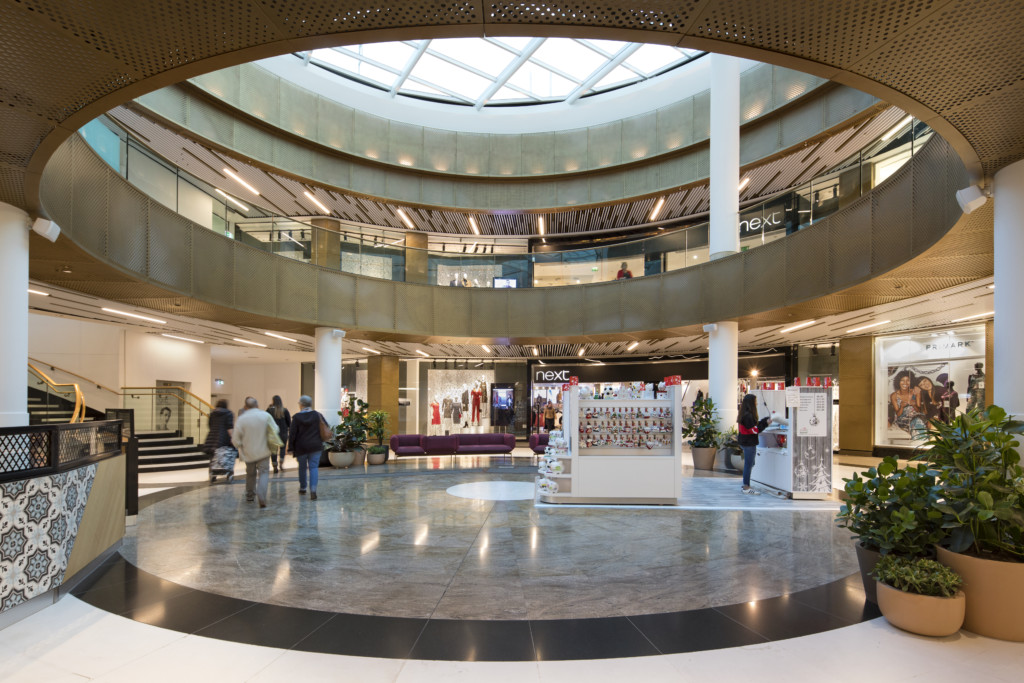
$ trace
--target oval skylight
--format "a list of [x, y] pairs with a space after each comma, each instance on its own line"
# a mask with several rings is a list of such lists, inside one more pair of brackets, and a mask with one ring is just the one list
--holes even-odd
[[602, 40], [502, 37], [441, 39], [377, 43], [319, 49], [301, 55], [308, 63], [342, 77], [369, 85], [388, 93], [472, 107], [540, 104], [577, 99], [640, 82], [676, 68], [705, 54], [701, 51], [670, 46]]

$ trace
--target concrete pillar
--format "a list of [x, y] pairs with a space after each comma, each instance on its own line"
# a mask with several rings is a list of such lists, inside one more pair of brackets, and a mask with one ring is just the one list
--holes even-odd
[[399, 358], [394, 356], [375, 355], [368, 358], [367, 395], [369, 410], [382, 410], [387, 412], [389, 417], [385, 439], [385, 445], [391, 434], [398, 433], [399, 417]]
[[[710, 221], [709, 230], [710, 258], [715, 259], [736, 253], [739, 249], [738, 215], [739, 189], [739, 59], [712, 53], [711, 57], [710, 192]], [[709, 393], [718, 408], [720, 429], [728, 429], [735, 425], [737, 416], [738, 356], [738, 324], [734, 322], [718, 322], [709, 334]]]
[[709, 395], [714, 401], [719, 417], [719, 429], [726, 430], [735, 426], [738, 413], [737, 401], [738, 395], [738, 323], [725, 321], [715, 324], [715, 329], [709, 332]]
[[405, 274], [406, 282], [425, 284], [429, 284], [428, 241], [426, 233], [408, 232], [405, 237]]
[[737, 252], [739, 247], [738, 210], [740, 106], [739, 102], [740, 82], [740, 62], [737, 58], [712, 53], [710, 57], [711, 62], [710, 135], [710, 224], [709, 229], [710, 259], [714, 259]]
[[315, 328], [315, 385], [314, 408], [320, 412], [331, 426], [337, 425], [340, 421], [341, 381], [342, 343], [346, 332], [333, 328]]
[[28, 319], [29, 245], [29, 216], [23, 210], [0, 201], [0, 285], [0, 373], [0, 427], [28, 426], [29, 422], [27, 407]]
[[341, 241], [339, 220], [329, 218], [311, 218], [310, 223], [318, 229], [314, 231], [311, 241], [312, 248], [311, 263], [321, 266], [340, 270], [340, 262], [341, 256], [340, 251]]
[[1024, 398], [1019, 390], [1024, 376], [1024, 366], [1019, 357], [1020, 342], [1024, 337], [1024, 313], [1019, 302], [1020, 293], [1024, 290], [1024, 269], [1020, 265], [1020, 255], [1024, 245], [1024, 161], [1018, 161], [997, 172], [994, 177], [994, 274], [996, 287], [994, 291], [994, 345], [992, 363], [985, 368], [986, 378], [995, 379], [993, 371], [997, 369], [1000, 374], [993, 388], [992, 401], [1014, 416], [1024, 416]]

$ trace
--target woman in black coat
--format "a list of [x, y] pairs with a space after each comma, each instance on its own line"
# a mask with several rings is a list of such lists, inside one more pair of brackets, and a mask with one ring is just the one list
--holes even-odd
[[280, 396], [276, 395], [272, 398], [271, 404], [266, 411], [274, 418], [277, 425], [279, 434], [282, 444], [278, 453], [271, 453], [272, 464], [274, 474], [279, 471], [278, 461], [280, 460], [280, 469], [284, 470], [284, 460], [288, 441], [291, 418], [289, 411], [284, 407]]
[[758, 495], [757, 491], [750, 486], [750, 478], [755, 459], [758, 442], [758, 433], [762, 431], [768, 426], [769, 418], [758, 419], [756, 396], [752, 393], [744, 395], [738, 415], [738, 436], [737, 440], [742, 449], [744, 456], [743, 481], [742, 489], [744, 493]]

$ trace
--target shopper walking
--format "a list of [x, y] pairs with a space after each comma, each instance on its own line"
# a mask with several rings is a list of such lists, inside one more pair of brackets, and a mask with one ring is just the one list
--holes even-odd
[[289, 430], [291, 422], [291, 416], [288, 410], [284, 407], [280, 395], [275, 395], [272, 399], [271, 404], [267, 410], [274, 419], [278, 427], [278, 433], [282, 444], [278, 452], [272, 453], [271, 458], [274, 473], [278, 473], [280, 464], [280, 470], [284, 470], [284, 461], [286, 450], [285, 445], [288, 441]]
[[216, 403], [215, 407], [208, 417], [208, 433], [204, 445], [204, 451], [212, 456], [218, 448], [232, 445], [232, 432], [234, 425], [234, 414], [228, 407], [228, 401], [220, 398]]
[[548, 401], [543, 411], [544, 425], [545, 431], [550, 433], [555, 427], [556, 410], [552, 402]]
[[276, 422], [269, 413], [259, 410], [257, 400], [250, 396], [245, 399], [245, 410], [237, 420], [232, 437], [233, 442], [246, 464], [246, 501], [251, 502], [256, 498], [260, 508], [266, 508], [271, 454], [277, 451], [281, 444], [278, 435]]
[[307, 493], [307, 469], [310, 500], [317, 500], [318, 469], [323, 447], [323, 441], [321, 437], [321, 424], [326, 425], [326, 421], [320, 413], [312, 409], [312, 399], [304, 394], [299, 400], [300, 411], [292, 417], [287, 449], [292, 453], [298, 463], [300, 496]]
[[757, 491], [750, 486], [750, 479], [755, 459], [758, 442], [758, 433], [762, 431], [768, 426], [769, 417], [758, 419], [756, 396], [750, 393], [745, 395], [742, 400], [738, 416], [738, 442], [742, 449], [744, 456], [743, 478], [742, 491], [747, 494], [758, 495]]

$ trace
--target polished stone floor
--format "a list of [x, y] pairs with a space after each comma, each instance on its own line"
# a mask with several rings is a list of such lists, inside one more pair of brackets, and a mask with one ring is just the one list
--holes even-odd
[[527, 460], [513, 469], [483, 462], [481, 471], [438, 470], [409, 462], [372, 473], [326, 470], [321, 478], [318, 502], [299, 495], [294, 470], [273, 476], [267, 510], [245, 502], [241, 483], [196, 486], [143, 508], [124, 543], [121, 554], [137, 568], [180, 586], [258, 603], [354, 614], [429, 619], [537, 620], [644, 615], [725, 606], [782, 596], [837, 581], [857, 570], [848, 534], [834, 526], [835, 503], [781, 501], [769, 496], [742, 496], [735, 476], [709, 475], [687, 478], [685, 508], [535, 507], [532, 500], [498, 501], [456, 497], [446, 492], [452, 486], [497, 480], [531, 482]]

